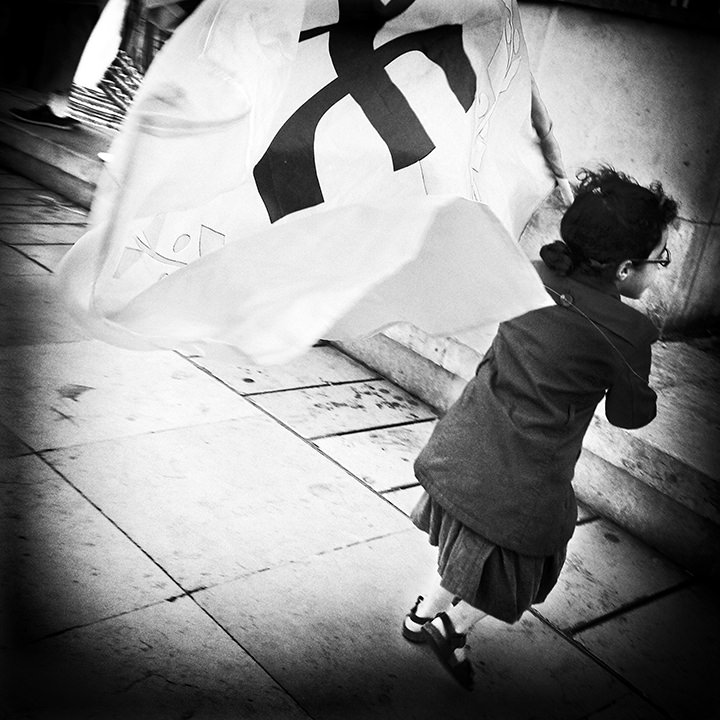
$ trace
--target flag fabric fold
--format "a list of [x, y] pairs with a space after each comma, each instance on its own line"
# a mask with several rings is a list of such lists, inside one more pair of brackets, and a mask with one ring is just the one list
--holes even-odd
[[119, 345], [141, 349], [169, 348], [247, 358], [254, 362], [281, 362], [301, 353], [319, 338], [345, 340], [368, 335], [396, 322], [411, 322], [431, 334], [448, 335], [482, 324], [499, 321], [549, 303], [541, 284], [516, 242], [523, 225], [563, 171], [555, 143], [549, 165], [533, 124], [540, 117], [518, 11], [512, 0], [391, 0], [385, 3], [374, 0], [205, 0], [165, 45], [152, 64], [111, 149], [113, 160], [101, 176], [90, 216], [90, 228], [65, 257], [58, 272], [61, 292], [76, 319], [94, 336]]

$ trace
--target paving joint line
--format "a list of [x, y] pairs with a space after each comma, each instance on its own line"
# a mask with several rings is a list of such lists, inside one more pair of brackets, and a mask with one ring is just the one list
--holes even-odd
[[187, 596], [187, 593], [181, 593], [176, 595], [164, 598], [129, 609], [107, 615], [85, 623], [81, 623], [57, 630], [31, 640], [20, 646], [21, 647], [31, 646], [50, 639], [61, 636], [72, 631], [92, 627], [104, 622], [129, 615], [139, 611], [158, 606], [166, 602], [172, 602], [183, 597]]
[[339, 437], [373, 431], [420, 424], [428, 422], [434, 422], [437, 418], [434, 417], [430, 418], [426, 418], [412, 419], [361, 428], [337, 431], [336, 432], [320, 435], [310, 436], [306, 438], [312, 442], [319, 440], [335, 437]]
[[41, 454], [35, 453], [40, 460], [46, 465], [76, 492], [98, 512], [146, 557], [173, 583], [178, 587], [182, 594], [186, 594], [188, 592], [178, 580], [167, 570], [126, 531], [113, 519], [108, 515], [91, 499], [67, 477], [59, 470], [47, 459]]
[[246, 393], [241, 393], [245, 396], [273, 395], [300, 390], [324, 388], [329, 387], [355, 385], [377, 383], [387, 383], [392, 385], [400, 391], [413, 397], [408, 391], [398, 385], [388, 378], [381, 375], [376, 374], [370, 377], [357, 379], [336, 381], [326, 381], [321, 383], [302, 385], [294, 387], [272, 389]]
[[562, 628], [552, 621], [547, 618], [534, 608], [530, 608], [530, 613], [578, 651], [611, 675], [613, 677], [624, 685], [646, 702], [655, 710], [668, 720], [680, 720], [668, 714], [668, 712], [655, 703], [643, 690], [636, 686], [577, 639], [567, 634]]
[[400, 491], [411, 489], [418, 487], [420, 487], [420, 483], [416, 481], [417, 482], [411, 483], [407, 483], [403, 485], [394, 486], [378, 492], [382, 494], [390, 493]]
[[16, 248], [29, 247], [43, 248], [44, 247], [72, 247], [76, 242], [16, 242], [4, 240], [0, 240], [3, 243], [10, 247]]
[[392, 530], [379, 535], [374, 536], [353, 541], [345, 544], [319, 551], [316, 553], [307, 557], [320, 557], [340, 551], [342, 551], [394, 536], [399, 534], [408, 532], [411, 528], [406, 528], [398, 530]]
[[333, 547], [316, 551], [287, 561], [279, 562], [243, 572], [238, 575], [234, 575], [217, 580], [165, 598], [164, 602], [173, 602], [183, 597], [189, 597], [199, 593], [248, 579], [254, 576], [269, 572], [276, 571], [294, 565], [308, 562], [316, 558], [333, 553], [346, 550], [357, 546], [394, 536], [403, 533], [408, 532], [411, 528], [392, 530], [382, 534], [357, 540]]
[[280, 394], [286, 392], [292, 392], [300, 390], [307, 390], [340, 386], [345, 386], [354, 384], [365, 383], [377, 380], [384, 379], [377, 377], [369, 377], [369, 378], [354, 380], [328, 381], [312, 384], [307, 384], [284, 388], [280, 388], [268, 390], [260, 390], [252, 392], [242, 393], [243, 397], [254, 397]]
[[[25, 225], [61, 226], [82, 227], [86, 227], [88, 223], [87, 222], [73, 223], [57, 221], [43, 222], [34, 222], [26, 220], [20, 220], [14, 221], [1, 218], [2, 212], [2, 208], [7, 207], [17, 207], [15, 206], [5, 205], [0, 204], [0, 226]], [[32, 207], [46, 207], [42, 205], [29, 206]], [[26, 205], [24, 206], [17, 206], [18, 207], [29, 207]]]
[[196, 600], [194, 596], [190, 594], [189, 598], [198, 608], [202, 612], [235, 644], [275, 683], [310, 720], [314, 718], [307, 709], [258, 659], [208, 610]]
[[578, 623], [562, 631], [573, 637], [581, 633], [610, 621], [620, 616], [646, 606], [653, 602], [695, 586], [699, 585], [699, 580], [693, 576], [685, 579], [670, 587], [624, 604], [617, 608], [596, 618], [583, 622]]
[[46, 266], [39, 261], [23, 252], [17, 245], [10, 244], [5, 241], [1, 241], [5, 247], [9, 248], [18, 253], [22, 257], [37, 265], [51, 274], [54, 274], [54, 271], [50, 268]]
[[[274, 390], [250, 392], [243, 392], [236, 387], [219, 377], [200, 363], [195, 361], [197, 356], [188, 356], [177, 350], [173, 350], [178, 356], [189, 362], [195, 367], [210, 377], [234, 392], [239, 396], [246, 399], [263, 395], [268, 395], [305, 389], [310, 389], [335, 386], [336, 385], [344, 385], [361, 382], [368, 382], [368, 380], [356, 380], [320, 383], [311, 385], [302, 385], [290, 388], [282, 388]], [[255, 403], [252, 404], [257, 407]]]

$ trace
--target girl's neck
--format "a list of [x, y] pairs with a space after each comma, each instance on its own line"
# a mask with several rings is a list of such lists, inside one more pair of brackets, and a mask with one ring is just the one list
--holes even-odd
[[615, 283], [611, 280], [602, 276], [589, 274], [579, 271], [575, 271], [568, 276], [575, 281], [593, 288], [602, 292], [616, 296], [619, 296], [619, 292]]

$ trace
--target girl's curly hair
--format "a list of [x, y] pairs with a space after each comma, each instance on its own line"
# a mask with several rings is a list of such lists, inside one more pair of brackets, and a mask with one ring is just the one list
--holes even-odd
[[541, 256], [546, 264], [560, 274], [567, 274], [576, 270], [594, 275], [613, 274], [618, 264], [627, 259], [645, 259], [658, 244], [666, 227], [676, 219], [678, 210], [677, 202], [664, 193], [661, 183], [657, 181], [644, 188], [633, 178], [605, 164], [594, 171], [584, 168], [577, 175], [578, 181], [574, 201], [561, 219], [560, 232], [564, 243], [555, 242], [541, 248]]

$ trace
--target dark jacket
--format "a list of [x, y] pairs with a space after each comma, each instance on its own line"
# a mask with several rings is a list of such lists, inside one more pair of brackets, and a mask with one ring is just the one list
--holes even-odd
[[656, 414], [656, 395], [647, 383], [651, 362], [651, 343], [658, 339], [657, 329], [643, 314], [622, 303], [614, 288], [595, 287], [592, 281], [551, 276], [544, 279], [556, 306], [538, 309], [501, 324], [492, 345], [462, 395], [437, 424], [433, 434], [415, 462], [415, 475], [428, 493], [463, 524], [498, 545], [526, 555], [545, 556], [560, 550], [573, 534], [576, 518], [576, 502], [571, 483], [585, 433], [599, 402], [606, 397], [605, 412], [611, 424], [633, 429], [649, 423]]

